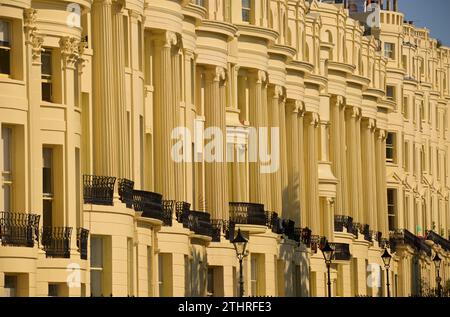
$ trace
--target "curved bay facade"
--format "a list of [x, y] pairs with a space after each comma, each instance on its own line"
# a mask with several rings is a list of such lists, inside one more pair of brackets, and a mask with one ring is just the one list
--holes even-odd
[[243, 267], [245, 296], [327, 296], [326, 266], [320, 249], [327, 240], [336, 250], [331, 270], [332, 296], [386, 296], [386, 274], [381, 255], [387, 247], [393, 256], [389, 272], [391, 296], [416, 296], [436, 287], [433, 257], [437, 253], [443, 260], [440, 273], [444, 282], [450, 279], [449, 144], [450, 50], [431, 37], [429, 31], [407, 22], [394, 1], [383, 1], [379, 27], [368, 30], [341, 4], [299, 0], [129, 0], [58, 1], [2, 0], [0, 7], [0, 117], [1, 131], [0, 296], [238, 296], [239, 263], [231, 241], [239, 228], [250, 241]]

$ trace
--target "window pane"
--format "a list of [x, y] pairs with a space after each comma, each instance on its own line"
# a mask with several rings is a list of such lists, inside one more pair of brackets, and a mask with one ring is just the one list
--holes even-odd
[[91, 296], [98, 297], [103, 296], [106, 294], [102, 294], [102, 271], [96, 270], [91, 270]]
[[91, 268], [95, 268], [102, 269], [103, 267], [103, 239], [100, 237], [96, 237], [92, 236], [90, 241], [91, 245]]
[[50, 83], [44, 82], [41, 84], [42, 92], [42, 99], [43, 101], [52, 102], [52, 84]]
[[44, 195], [52, 195], [53, 191], [52, 172], [52, 166], [53, 150], [49, 148], [44, 148], [43, 151], [43, 191]]
[[3, 211], [7, 212], [11, 212], [11, 186], [8, 184], [4, 184], [3, 187], [3, 202], [4, 200], [3, 207]]
[[11, 154], [12, 134], [12, 129], [7, 127], [2, 127], [2, 133], [3, 153], [3, 171], [6, 172], [11, 172]]
[[4, 296], [7, 297], [14, 297], [16, 296], [17, 284], [17, 276], [15, 276], [5, 275], [4, 280]]
[[52, 208], [53, 202], [52, 200], [44, 199], [43, 202], [43, 226], [48, 228], [52, 227]]
[[48, 52], [42, 52], [41, 57], [41, 63], [42, 63], [41, 68], [41, 72], [43, 79], [44, 77], [46, 78], [51, 77], [52, 73], [52, 56], [50, 51], [46, 51]]
[[8, 22], [0, 20], [0, 46], [5, 46], [9, 47], [10, 45], [10, 25]]
[[10, 49], [0, 48], [0, 73], [5, 74], [10, 74]]

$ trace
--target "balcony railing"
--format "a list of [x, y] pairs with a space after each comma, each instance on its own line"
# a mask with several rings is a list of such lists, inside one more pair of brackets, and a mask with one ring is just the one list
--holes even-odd
[[449, 251], [450, 251], [450, 241], [447, 240], [433, 231], [427, 231], [426, 240], [430, 240], [437, 244], [439, 244], [444, 250]]
[[330, 243], [330, 247], [334, 249], [334, 260], [341, 261], [347, 261], [351, 260], [352, 257], [350, 251], [349, 244], [337, 243]]
[[371, 236], [370, 226], [366, 224], [364, 224], [363, 226], [362, 224], [362, 229], [361, 233], [364, 235], [364, 239], [369, 242], [372, 242], [372, 234]]
[[431, 257], [432, 251], [431, 247], [426, 244], [424, 239], [418, 237], [409, 231], [405, 229], [399, 229], [392, 232], [391, 231], [389, 244], [391, 249], [394, 253], [398, 246], [403, 244], [408, 245], [418, 251], [422, 251]]
[[87, 260], [88, 256], [88, 246], [89, 230], [82, 228], [78, 228], [77, 231], [77, 243], [78, 251], [80, 254], [80, 258], [83, 260]]
[[244, 224], [253, 225], [266, 226], [266, 215], [264, 209], [264, 205], [260, 204], [248, 203], [230, 202], [229, 205], [230, 217], [230, 221], [236, 224]]
[[46, 257], [55, 258], [70, 258], [70, 250], [72, 227], [44, 227], [42, 233], [42, 242], [43, 248], [46, 253]]
[[2, 246], [30, 247], [34, 247], [35, 243], [39, 241], [39, 223], [40, 217], [39, 215], [11, 212], [0, 212], [0, 238]]
[[283, 220], [282, 224], [284, 235], [288, 237], [291, 240], [295, 240], [295, 222], [291, 220]]
[[142, 217], [155, 219], [159, 220], [164, 221], [164, 214], [162, 200], [162, 195], [157, 193], [149, 192], [147, 191], [133, 190], [133, 207], [136, 212], [142, 212]]
[[272, 232], [278, 234], [282, 234], [283, 232], [281, 222], [281, 220], [276, 212], [268, 211], [266, 211], [266, 226], [271, 229], [272, 229]]
[[163, 213], [163, 222], [164, 226], [172, 226], [173, 220], [172, 222], [173, 215], [176, 205], [176, 201], [170, 200], [164, 200], [162, 201]]
[[83, 175], [83, 191], [84, 203], [87, 204], [101, 205], [112, 206], [113, 204], [114, 189], [116, 178], [114, 177], [110, 177], [90, 175]]
[[300, 238], [302, 243], [308, 247], [311, 247], [311, 245], [312, 231], [308, 228], [306, 227], [301, 229], [301, 238]]
[[134, 182], [130, 180], [126, 179], [119, 179], [118, 184], [118, 193], [121, 201], [125, 204], [127, 208], [133, 208], [133, 198]]
[[213, 228], [211, 223], [210, 214], [206, 212], [194, 211], [183, 210], [180, 215], [179, 221], [183, 224], [183, 227], [187, 228], [197, 234], [200, 235], [212, 237], [213, 235]]
[[223, 234], [227, 240], [232, 241], [234, 237], [234, 227], [235, 229], [234, 223], [231, 223], [230, 221], [218, 219], [213, 219], [211, 220], [212, 230], [212, 242], [220, 242], [221, 240], [221, 236], [222, 232]]

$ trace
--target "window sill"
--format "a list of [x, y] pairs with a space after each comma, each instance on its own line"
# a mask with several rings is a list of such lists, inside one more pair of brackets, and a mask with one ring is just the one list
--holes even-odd
[[19, 80], [11, 78], [11, 75], [4, 74], [0, 74], [0, 84], [3, 83], [7, 83], [20, 85], [25, 86], [25, 82], [23, 80]]

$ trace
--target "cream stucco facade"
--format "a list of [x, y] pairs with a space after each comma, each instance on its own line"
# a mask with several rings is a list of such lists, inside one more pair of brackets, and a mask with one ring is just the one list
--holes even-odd
[[[301, 0], [72, 0], [0, 0], [0, 105], [2, 186], [0, 192], [0, 296], [238, 296], [239, 264], [231, 241], [238, 228], [250, 239], [243, 271], [246, 296], [327, 296], [326, 268], [320, 247], [327, 240], [337, 249], [331, 270], [333, 296], [386, 296], [385, 270], [381, 257], [386, 246], [393, 255], [390, 271], [391, 296], [421, 295], [425, 288], [436, 286], [432, 256], [437, 253], [443, 259], [440, 274], [444, 282], [450, 279], [449, 143], [450, 50], [431, 37], [428, 30], [415, 27], [397, 9], [397, 1], [384, 1], [379, 27], [367, 32], [343, 5]], [[267, 146], [252, 133], [277, 126], [279, 134], [270, 129], [268, 153], [279, 153], [279, 167], [266, 174], [267, 161], [252, 161], [252, 150]], [[208, 152], [223, 160], [208, 160]], [[188, 134], [180, 134], [179, 126], [187, 128]], [[234, 161], [226, 162], [232, 152]]]

